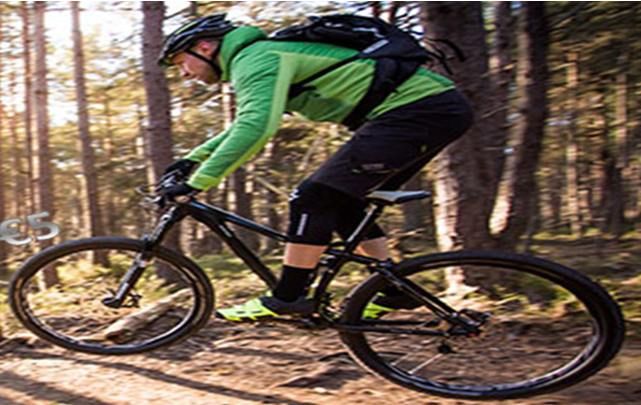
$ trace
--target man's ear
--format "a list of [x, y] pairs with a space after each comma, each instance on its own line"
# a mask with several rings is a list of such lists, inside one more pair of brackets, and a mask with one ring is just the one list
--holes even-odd
[[196, 44], [196, 49], [200, 51], [207, 56], [211, 56], [219, 45], [219, 41], [213, 40], [199, 40]]

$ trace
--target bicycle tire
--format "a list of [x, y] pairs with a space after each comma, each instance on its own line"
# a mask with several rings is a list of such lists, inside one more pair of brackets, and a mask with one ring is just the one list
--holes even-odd
[[112, 249], [129, 253], [133, 255], [143, 249], [144, 241], [120, 237], [95, 237], [66, 242], [46, 248], [27, 260], [12, 277], [9, 287], [9, 302], [14, 315], [26, 328], [39, 337], [53, 344], [70, 350], [94, 354], [109, 355], [124, 355], [151, 351], [186, 339], [204, 325], [210, 318], [214, 305], [214, 292], [211, 283], [201, 268], [187, 257], [161, 246], [154, 247], [152, 259], [173, 266], [181, 278], [181, 282], [190, 289], [185, 290], [194, 301], [185, 318], [169, 331], [142, 343], [132, 344], [115, 344], [108, 346], [102, 343], [98, 343], [71, 338], [56, 331], [48, 329], [46, 324], [35, 316], [27, 299], [29, 286], [34, 282], [39, 272], [48, 266], [62, 259], [72, 257], [76, 254]]
[[[392, 382], [413, 390], [450, 398], [484, 400], [497, 400], [529, 397], [559, 390], [584, 380], [604, 368], [620, 349], [625, 335], [624, 321], [619, 306], [602, 287], [577, 271], [553, 262], [530, 256], [499, 252], [477, 251], [460, 251], [425, 256], [402, 262], [396, 268], [397, 274], [408, 277], [443, 266], [492, 266], [498, 269], [516, 269], [520, 272], [547, 280], [568, 291], [584, 305], [592, 320], [592, 337], [583, 350], [564, 366], [534, 378], [518, 383], [503, 384], [499, 382], [492, 386], [455, 385], [416, 377], [391, 365], [391, 360], [387, 360], [373, 349], [366, 332], [344, 330], [340, 332], [341, 339], [357, 362], [372, 372]], [[364, 308], [387, 283], [381, 274], [374, 274], [360, 284], [346, 297], [345, 308], [341, 321], [348, 325], [360, 325]], [[434, 376], [439, 374], [431, 363], [429, 372]], [[471, 359], [467, 367], [473, 367]], [[438, 354], [441, 358], [449, 356]]]

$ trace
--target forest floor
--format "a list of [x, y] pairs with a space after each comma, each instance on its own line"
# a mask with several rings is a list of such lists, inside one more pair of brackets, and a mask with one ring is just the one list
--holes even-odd
[[[214, 320], [196, 335], [184, 342], [168, 348], [145, 354], [119, 357], [103, 357], [76, 353], [53, 347], [22, 332], [0, 342], [0, 404], [261, 404], [472, 404], [477, 402], [444, 399], [407, 390], [370, 374], [351, 361], [334, 331], [306, 331], [283, 325], [263, 324], [236, 326]], [[638, 240], [600, 246], [608, 264], [598, 266], [602, 270], [589, 272], [616, 293], [628, 317], [628, 335], [622, 351], [608, 367], [583, 383], [559, 392], [529, 399], [500, 402], [507, 404], [641, 404], [641, 318], [637, 311], [641, 296], [639, 289]], [[594, 252], [592, 244], [556, 241], [537, 245], [537, 251], [567, 263], [561, 256], [572, 245], [575, 256], [593, 264], [595, 257], [590, 260], [576, 251]], [[581, 266], [581, 262], [572, 260], [571, 266]]]
[[[349, 359], [335, 333], [330, 331], [313, 333], [281, 327], [251, 327], [219, 334], [212, 325], [184, 343], [148, 354], [122, 357], [99, 357], [71, 352], [49, 346], [41, 342], [16, 339], [4, 346], [0, 370], [0, 404], [9, 404], [222, 404], [471, 404], [476, 402], [443, 399], [406, 390], [365, 372]], [[641, 404], [641, 339], [628, 340], [622, 352], [608, 367], [581, 384], [556, 393], [530, 399], [501, 402], [507, 404], [595, 404]]]

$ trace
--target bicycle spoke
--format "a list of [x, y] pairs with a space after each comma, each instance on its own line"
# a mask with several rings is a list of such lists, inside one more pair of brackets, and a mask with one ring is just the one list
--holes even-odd
[[[98, 242], [95, 247], [89, 239], [87, 249], [80, 246], [77, 251], [71, 251], [38, 268], [20, 283], [19, 315], [26, 317], [26, 325], [41, 336], [62, 346], [88, 352], [105, 353], [120, 353], [139, 352], [178, 338], [187, 331], [197, 316], [201, 316], [201, 295], [183, 267], [159, 258], [153, 258], [156, 265], [148, 265], [141, 274], [135, 286], [131, 286], [120, 305], [111, 305], [109, 300], [123, 285], [123, 278], [138, 256], [140, 242], [128, 240], [113, 247], [102, 247]], [[59, 280], [55, 285], [48, 288], [42, 286], [39, 281], [41, 272], [49, 266], [55, 266]], [[100, 264], [92, 260], [99, 250], [101, 259]]]
[[413, 375], [414, 374], [421, 369], [428, 365], [444, 356], [443, 354], [437, 354], [432, 357], [426, 361], [413, 368], [409, 370], [408, 369], [408, 373]]
[[[546, 277], [547, 267], [540, 271], [526, 259], [522, 262], [490, 258], [486, 263], [473, 257], [456, 262], [445, 260], [441, 263], [430, 264], [426, 257], [426, 267], [409, 268], [395, 276], [410, 288], [401, 290], [404, 294], [387, 297], [380, 292], [389, 286], [383, 276], [373, 277], [351, 296], [345, 321], [355, 327], [341, 332], [344, 340], [356, 356], [375, 371], [392, 380], [417, 389], [440, 394], [449, 393], [457, 397], [494, 398], [517, 397], [526, 393], [547, 389], [558, 381], [576, 376], [575, 369], [589, 367], [596, 350], [610, 350], [598, 342], [604, 340], [604, 320], [596, 317], [580, 294], [594, 287], [577, 278], [569, 288], [558, 283], [558, 275]], [[364, 320], [365, 309], [371, 302], [383, 306], [405, 308], [382, 314], [385, 322]], [[434, 322], [434, 307], [456, 311], [439, 322]], [[435, 305], [431, 306], [416, 298], [416, 291]], [[427, 333], [442, 334], [442, 338], [425, 339]], [[414, 329], [413, 333], [394, 329], [404, 324], [403, 328]], [[539, 266], [555, 266], [546, 262], [533, 261]], [[357, 327], [374, 324], [375, 328]], [[620, 345], [620, 337], [613, 345]]]

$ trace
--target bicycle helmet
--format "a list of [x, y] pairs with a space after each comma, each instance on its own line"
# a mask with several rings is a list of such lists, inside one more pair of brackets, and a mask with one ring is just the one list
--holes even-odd
[[[226, 13], [219, 13], [198, 18], [183, 25], [168, 35], [164, 42], [163, 48], [158, 60], [159, 65], [166, 67], [172, 65], [172, 58], [177, 54], [181, 52], [188, 52], [197, 56], [201, 56], [189, 51], [199, 39], [219, 39], [237, 27], [226, 18]], [[212, 67], [217, 68], [212, 62], [206, 60]]]

